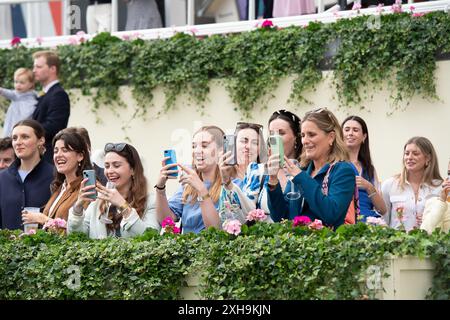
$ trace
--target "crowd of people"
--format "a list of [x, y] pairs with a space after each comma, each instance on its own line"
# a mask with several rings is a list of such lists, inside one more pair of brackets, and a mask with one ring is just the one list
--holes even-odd
[[[66, 233], [83, 232], [96, 239], [108, 237], [131, 237], [141, 234], [148, 228], [160, 230], [162, 222], [169, 217], [180, 222], [183, 233], [198, 233], [209, 227], [222, 228], [232, 210], [232, 218], [244, 223], [248, 213], [258, 208], [267, 215], [266, 223], [277, 223], [285, 219], [292, 220], [299, 216], [306, 216], [312, 220], [318, 220], [333, 230], [343, 224], [366, 223], [374, 219], [383, 219], [389, 227], [410, 231], [418, 227], [432, 233], [437, 227], [446, 233], [450, 229], [449, 180], [440, 176], [436, 152], [431, 142], [426, 137], [413, 137], [404, 144], [402, 172], [381, 183], [371, 159], [368, 126], [360, 116], [349, 116], [341, 124], [331, 110], [320, 108], [307, 112], [302, 118], [287, 110], [276, 110], [268, 120], [268, 140], [264, 139], [263, 124], [237, 122], [231, 146], [224, 139], [225, 132], [219, 127], [212, 125], [202, 127], [192, 136], [192, 163], [188, 165], [177, 162], [169, 156], [163, 157], [155, 186], [149, 191], [140, 155], [134, 146], [128, 143], [107, 143], [104, 148], [104, 161], [100, 164], [91, 161], [91, 142], [88, 131], [82, 127], [67, 127], [70, 111], [70, 99], [57, 80], [61, 61], [52, 51], [40, 51], [33, 54], [34, 66], [32, 71], [21, 68], [14, 74], [15, 90], [0, 89], [0, 93], [12, 100], [6, 118], [4, 136], [0, 141], [0, 229], [21, 229], [33, 223], [41, 228], [54, 219], [64, 220], [67, 224]], [[179, 183], [178, 189], [171, 195], [166, 195], [166, 183]], [[39, 94], [34, 91], [35, 80], [44, 89]]]

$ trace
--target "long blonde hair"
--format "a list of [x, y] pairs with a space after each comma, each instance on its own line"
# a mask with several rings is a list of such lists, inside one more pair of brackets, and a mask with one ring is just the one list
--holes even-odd
[[[210, 134], [213, 138], [213, 140], [216, 144], [217, 148], [217, 152], [219, 152], [223, 145], [223, 139], [224, 131], [216, 126], [204, 126], [195, 132], [193, 136], [194, 136], [201, 132], [206, 132]], [[216, 163], [214, 179], [210, 188], [209, 192], [210, 196], [215, 204], [219, 199], [221, 190], [221, 179], [219, 167]], [[188, 203], [189, 199], [191, 204], [194, 204], [197, 200], [198, 194], [196, 190], [191, 186], [187, 185], [184, 190], [182, 197], [182, 203]], [[192, 167], [196, 172], [203, 182], [203, 174], [196, 167], [194, 163], [194, 155], [192, 158]]]
[[[404, 146], [403, 152], [404, 152], [407, 146], [411, 144], [415, 144], [421, 151], [426, 157], [429, 157], [429, 163], [425, 165], [425, 168], [422, 182], [427, 184], [431, 186], [436, 186], [440, 185], [443, 181], [439, 171], [438, 159], [434, 148], [430, 140], [424, 137], [417, 136], [409, 139]], [[402, 162], [402, 172], [395, 177], [399, 180], [399, 186], [403, 191], [406, 184], [407, 176], [407, 172], [404, 161], [404, 153], [403, 153]], [[435, 184], [432, 180], [439, 180], [440, 182]]]
[[[302, 123], [306, 121], [310, 121], [316, 124], [319, 129], [327, 133], [335, 132], [335, 138], [332, 145], [327, 158], [327, 163], [332, 163], [338, 161], [350, 161], [349, 153], [347, 148], [343, 139], [343, 135], [341, 127], [337, 119], [333, 113], [326, 108], [322, 108], [305, 113]], [[311, 161], [306, 158], [306, 152], [304, 147], [302, 151], [300, 165], [303, 167], [307, 167]]]

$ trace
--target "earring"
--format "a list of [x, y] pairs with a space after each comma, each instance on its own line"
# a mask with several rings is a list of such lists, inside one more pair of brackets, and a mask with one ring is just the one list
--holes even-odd
[[78, 162], [78, 167], [81, 167], [81, 162]]

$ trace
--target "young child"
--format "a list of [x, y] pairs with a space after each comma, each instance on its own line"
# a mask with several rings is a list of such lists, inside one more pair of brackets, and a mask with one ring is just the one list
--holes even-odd
[[14, 125], [19, 121], [31, 118], [37, 104], [37, 96], [33, 86], [35, 86], [34, 77], [32, 70], [24, 68], [18, 68], [14, 74], [14, 84], [15, 90], [11, 90], [0, 88], [0, 95], [12, 101], [7, 111], [4, 124], [4, 136], [10, 136]]

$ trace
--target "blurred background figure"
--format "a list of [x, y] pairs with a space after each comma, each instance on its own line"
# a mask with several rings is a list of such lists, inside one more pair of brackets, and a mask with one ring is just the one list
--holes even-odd
[[14, 150], [12, 144], [12, 140], [9, 136], [4, 138], [0, 139], [0, 171], [10, 166], [11, 164], [15, 159], [15, 155]]
[[91, 34], [99, 32], [111, 32], [111, 27], [112, 7], [111, 0], [90, 0], [89, 3], [86, 14], [86, 18], [87, 30], [88, 34]]
[[156, 28], [161, 28], [162, 24], [161, 17], [155, 0], [123, 0], [127, 5], [127, 21], [125, 29], [126, 31], [135, 30], [149, 29]]

